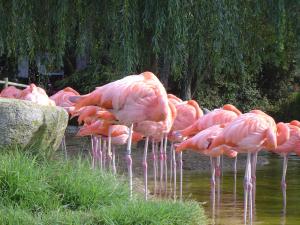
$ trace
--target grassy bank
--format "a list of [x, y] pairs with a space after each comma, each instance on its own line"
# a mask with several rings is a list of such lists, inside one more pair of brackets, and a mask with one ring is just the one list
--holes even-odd
[[128, 199], [128, 189], [124, 180], [120, 177], [115, 177], [109, 174], [91, 170], [88, 164], [81, 160], [70, 161], [66, 163], [62, 161], [52, 161], [36, 158], [28, 154], [17, 151], [4, 151], [0, 156], [0, 224], [4, 225], [53, 224], [65, 225], [70, 224], [86, 225], [105, 224], [171, 224], [192, 224], [205, 224], [206, 220], [202, 208], [196, 202], [183, 202], [185, 203], [166, 201], [144, 201], [140, 195], [136, 194], [132, 200]]

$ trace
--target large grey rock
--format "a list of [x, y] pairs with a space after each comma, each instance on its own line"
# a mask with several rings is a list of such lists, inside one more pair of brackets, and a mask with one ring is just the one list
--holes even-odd
[[0, 98], [0, 148], [6, 148], [16, 146], [26, 150], [28, 148], [40, 151], [51, 150], [57, 150], [60, 144], [66, 128], [68, 120], [68, 114], [63, 108], [50, 106], [42, 106], [32, 102], [28, 101], [12, 99]]

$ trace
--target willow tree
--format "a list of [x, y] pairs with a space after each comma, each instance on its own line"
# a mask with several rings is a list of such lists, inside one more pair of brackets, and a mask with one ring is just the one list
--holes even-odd
[[[198, 97], [205, 106], [212, 107], [217, 106], [225, 102], [247, 102], [248, 108], [254, 104], [256, 99], [270, 98], [282, 90], [282, 86], [290, 80], [300, 42], [299, 37], [299, 1], [293, 0], [250, 1], [218, 0], [207, 1], [203, 0], [194, 1], [172, 0], [161, 1], [157, 0], [74, 0], [50, 0], [45, 2], [24, 0], [0, 0], [0, 55], [19, 57], [24, 55], [28, 56], [33, 60], [37, 55], [48, 53], [47, 61], [49, 68], [53, 65], [61, 65], [65, 56], [69, 54], [81, 55], [85, 54], [89, 55], [89, 63], [110, 68], [105, 76], [119, 77], [133, 73], [138, 73], [144, 70], [150, 70], [156, 73], [168, 89], [178, 92], [185, 99], [192, 97]], [[97, 74], [92, 79], [98, 81], [103, 74]], [[271, 75], [277, 82], [269, 83]], [[270, 68], [275, 71], [274, 75], [270, 72]], [[279, 94], [277, 98], [283, 95]]]

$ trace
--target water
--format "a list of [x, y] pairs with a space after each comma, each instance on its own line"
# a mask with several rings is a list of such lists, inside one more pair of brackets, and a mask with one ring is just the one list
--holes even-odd
[[[270, 163], [262, 167], [257, 169], [256, 199], [256, 203], [254, 207], [254, 215], [253, 224], [280, 224], [293, 225], [300, 224], [300, 158], [293, 156], [289, 156], [287, 176], [287, 202], [286, 215], [283, 214], [283, 207], [281, 187], [282, 163], [282, 157], [274, 155], [267, 155]], [[220, 195], [216, 194], [215, 207], [215, 215], [213, 215], [212, 206], [210, 196], [210, 173], [200, 173], [196, 171], [184, 171], [184, 178], [183, 195], [185, 199], [191, 199], [203, 203], [206, 213], [211, 220], [211, 224], [244, 224], [243, 219], [243, 182], [244, 172], [240, 170], [237, 174], [236, 194], [234, 194], [234, 172], [225, 172], [221, 178]]]

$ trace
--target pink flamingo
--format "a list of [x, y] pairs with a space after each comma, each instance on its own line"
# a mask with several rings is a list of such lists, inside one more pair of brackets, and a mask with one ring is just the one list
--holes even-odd
[[300, 151], [300, 122], [295, 120], [289, 123], [285, 124], [289, 127], [290, 137], [288, 140], [282, 140], [278, 139], [277, 142], [277, 148], [272, 151], [283, 156], [283, 170], [281, 184], [283, 196], [284, 214], [286, 210], [286, 175], [288, 160], [288, 155], [290, 152], [294, 152], [299, 155]]
[[41, 105], [55, 106], [56, 105], [54, 101], [50, 99], [49, 98], [44, 89], [41, 88], [36, 86], [35, 84], [31, 84], [28, 86], [23, 90], [18, 89], [13, 86], [10, 86], [6, 88], [1, 91], [0, 97], [10, 98], [14, 98], [18, 99], [31, 101]]
[[[181, 152], [186, 149], [190, 149], [197, 152], [205, 155], [210, 156], [211, 164], [211, 190], [212, 212], [212, 216], [214, 220], [215, 212], [215, 169], [216, 165], [215, 159], [224, 154], [229, 157], [232, 158], [237, 156], [237, 152], [233, 150], [231, 150], [229, 146], [225, 145], [219, 146], [215, 148], [211, 149], [208, 149], [209, 144], [210, 146], [212, 140], [218, 136], [223, 130], [225, 126], [226, 125], [215, 125], [213, 126], [208, 128], [200, 132], [194, 136], [188, 139], [177, 145], [176, 150], [177, 152]], [[218, 192], [218, 200], [220, 195], [219, 190]]]
[[[199, 106], [197, 102], [193, 100], [185, 101], [183, 101], [174, 95], [168, 94], [168, 97], [169, 101], [173, 102], [176, 108], [177, 114], [170, 132], [168, 136], [168, 138], [171, 142], [171, 159], [170, 161], [171, 165], [171, 169], [173, 166], [174, 174], [174, 199], [176, 199], [176, 157], [174, 149], [174, 142], [177, 143], [181, 142], [184, 138], [176, 135], [176, 131], [182, 130], [190, 126], [194, 123], [202, 116], [203, 116], [203, 113]], [[182, 152], [180, 152], [179, 155], [180, 161], [179, 159], [180, 173], [180, 199], [182, 199], [182, 181], [183, 177], [182, 162]], [[172, 169], [171, 172], [170, 178], [172, 179]]]
[[7, 98], [13, 98], [17, 99], [20, 98], [20, 97], [22, 90], [19, 89], [13, 86], [9, 86], [5, 88], [0, 92], [0, 97]]
[[59, 106], [63, 108], [70, 114], [75, 104], [68, 100], [70, 96], [79, 96], [80, 94], [76, 91], [70, 87], [67, 87], [62, 90], [58, 91], [58, 92], [51, 96], [50, 95], [50, 99], [54, 101], [57, 107], [58, 106]]
[[[216, 109], [202, 116], [194, 123], [190, 126], [180, 131], [174, 132], [176, 136], [183, 137], [192, 136], [199, 132], [208, 128], [214, 125], [223, 124], [229, 123], [238, 117], [242, 114], [236, 107], [230, 104], [225, 104], [222, 108], [218, 109]], [[218, 157], [216, 167], [216, 176], [220, 178], [221, 171], [219, 163], [220, 161], [220, 157]]]
[[[68, 87], [61, 90], [57, 92], [57, 93], [51, 96], [50, 95], [50, 99], [54, 101], [57, 107], [58, 106], [59, 106], [65, 109], [68, 113], [70, 116], [70, 114], [74, 108], [74, 103], [70, 102], [69, 99], [70, 96], [79, 96], [79, 93], [70, 87]], [[65, 136], [64, 134], [63, 139], [61, 144], [65, 155], [65, 159], [67, 160], [67, 156], [66, 141]]]
[[282, 135], [282, 139], [288, 140], [288, 127], [282, 123], [276, 124], [273, 118], [269, 116], [263, 112], [259, 110], [253, 110], [247, 113], [241, 115], [226, 126], [220, 134], [216, 136], [208, 146], [209, 150], [226, 145], [232, 149], [240, 153], [248, 153], [247, 162], [245, 176], [244, 194], [245, 199], [244, 204], [244, 217], [245, 223], [247, 220], [247, 209], [248, 193], [249, 195], [250, 223], [252, 220], [252, 198], [251, 165], [251, 154], [257, 152], [263, 148], [271, 150], [277, 148], [277, 136]]
[[[160, 122], [148, 121], [144, 121], [137, 123], [135, 123], [133, 129], [138, 132], [146, 136], [146, 140], [145, 144], [143, 162], [145, 182], [145, 199], [147, 199], [147, 158], [148, 140], [151, 136], [152, 140], [161, 141], [160, 156], [160, 191], [162, 186], [163, 173], [165, 170], [165, 192], [167, 188], [167, 159], [166, 155], [167, 141], [167, 134], [170, 130], [176, 117], [176, 109], [172, 102], [168, 102], [168, 112], [167, 117], [164, 121]], [[156, 179], [156, 165], [154, 162], [154, 176]], [[156, 160], [156, 156], [154, 155], [154, 160]], [[152, 153], [154, 154], [154, 148]]]
[[75, 107], [76, 109], [89, 105], [97, 105], [106, 109], [113, 113], [121, 124], [127, 125], [130, 127], [129, 134], [129, 140], [127, 143], [127, 158], [129, 179], [130, 197], [132, 196], [132, 169], [131, 146], [131, 142], [133, 123], [136, 123], [144, 121], [153, 121], [158, 122], [163, 121], [167, 118], [168, 110], [168, 101], [166, 92], [162, 84], [154, 74], [150, 72], [145, 72], [139, 75], [134, 75], [128, 76], [100, 87], [91, 93], [87, 95], [79, 97], [71, 97], [70, 100], [77, 103]]
[[[209, 149], [209, 147], [212, 141], [215, 138], [221, 133], [226, 126], [224, 124], [220, 125], [215, 125], [204, 130], [200, 132], [194, 136], [188, 139], [177, 145], [176, 150], [176, 152], [180, 152], [186, 149], [190, 149], [199, 153], [215, 158], [223, 154], [231, 158], [236, 157], [237, 153], [237, 152], [231, 149], [231, 147], [225, 144]], [[211, 181], [212, 185], [215, 185], [215, 169], [216, 168], [212, 167], [212, 174]]]
[[232, 105], [228, 104], [227, 104], [222, 107], [223, 108], [213, 110], [207, 114], [206, 114], [201, 117], [194, 123], [190, 126], [178, 132], [177, 135], [180, 135], [185, 137], [194, 135], [201, 131], [206, 129], [214, 125], [222, 124], [231, 122], [232, 121], [242, 114], [237, 108]]
[[19, 97], [19, 99], [31, 101], [41, 105], [54, 106], [56, 106], [55, 102], [49, 98], [44, 89], [41, 88], [36, 86], [35, 84], [30, 84], [28, 87], [23, 90], [22, 91]]

